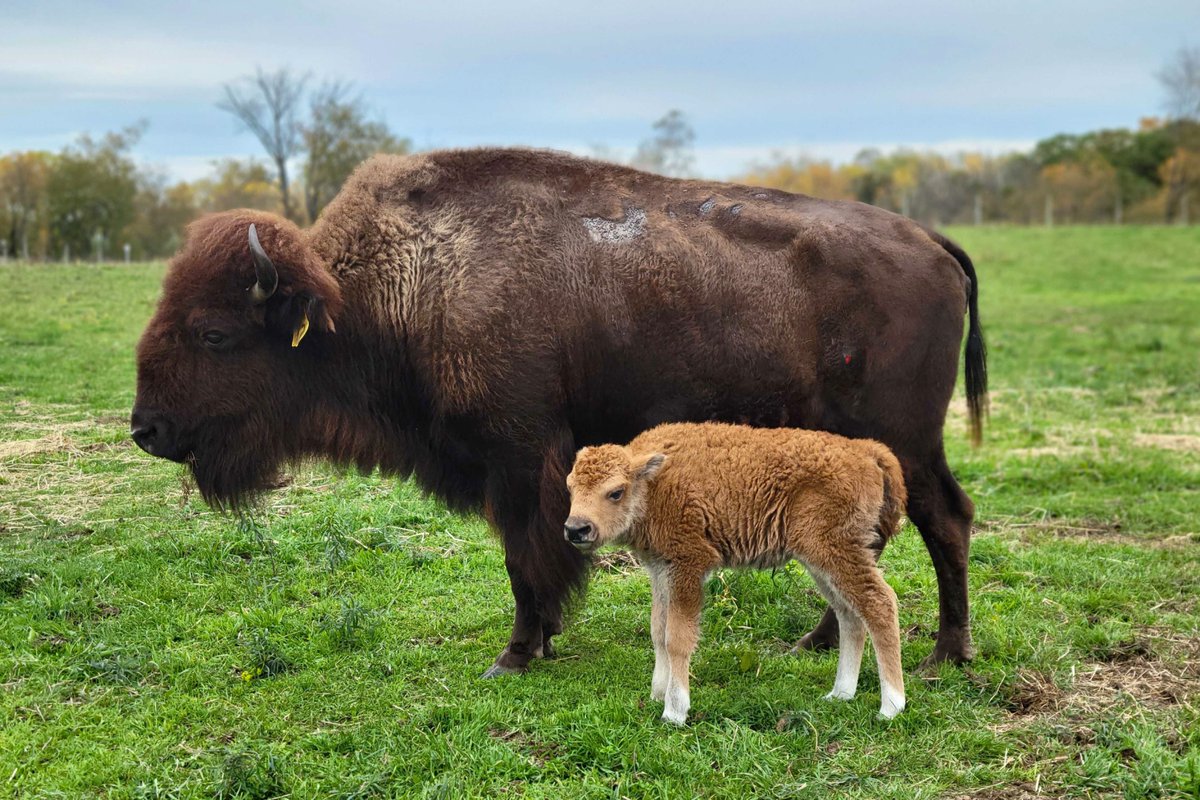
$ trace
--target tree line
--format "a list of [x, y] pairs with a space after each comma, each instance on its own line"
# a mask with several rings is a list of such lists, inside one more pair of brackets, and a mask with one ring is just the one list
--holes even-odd
[[933, 225], [1003, 223], [1026, 224], [1189, 223], [1200, 195], [1200, 123], [1193, 120], [1143, 119], [1137, 129], [1108, 129], [1080, 134], [1061, 134], [1039, 141], [1030, 151], [993, 155], [969, 152], [951, 155], [902, 149], [889, 153], [864, 149], [850, 163], [838, 165], [824, 160], [779, 157], [740, 176], [739, 181], [832, 199], [856, 200], [884, 207]]
[[[201, 180], [172, 182], [161, 170], [139, 166], [131, 154], [146, 129], [145, 122], [96, 138], [85, 135], [58, 152], [15, 152], [0, 156], [0, 256], [35, 260], [119, 257], [126, 245], [133, 259], [163, 258], [180, 248], [187, 223], [203, 213], [245, 207], [274, 211], [302, 224], [313, 222], [356, 166], [374, 152], [409, 153], [412, 144], [377, 120], [348, 83], [328, 82], [312, 89], [310, 76], [283, 70], [262, 71], [226, 86], [220, 106], [258, 139], [268, 160], [230, 158], [214, 162], [211, 174]], [[973, 152], [950, 155], [906, 149], [889, 152], [866, 149], [848, 163], [777, 156], [735, 180], [821, 197], [868, 202], [932, 224], [1189, 223], [1200, 211], [1200, 48], [1182, 48], [1158, 75], [1166, 96], [1166, 116], [1142, 119], [1137, 127], [1055, 135], [1040, 141], [1029, 151], [995, 155]], [[629, 163], [660, 173], [681, 176], [693, 173], [695, 133], [682, 112], [673, 109], [653, 125], [652, 135], [640, 143]], [[613, 151], [597, 147], [595, 156], [613, 159]]]
[[[262, 72], [227, 86], [220, 108], [229, 112], [263, 144], [268, 160], [227, 158], [214, 161], [210, 175], [195, 181], [171, 181], [161, 169], [139, 165], [133, 151], [147, 129], [145, 121], [98, 138], [86, 134], [58, 152], [30, 151], [0, 155], [0, 256], [32, 260], [120, 259], [127, 245], [131, 259], [167, 257], [181, 246], [186, 225], [203, 213], [239, 208], [255, 208], [279, 213], [301, 224], [312, 223], [359, 162], [378, 152], [405, 153], [411, 149], [410, 141], [392, 133], [384, 122], [372, 118], [369, 108], [349, 83], [329, 82], [309, 91], [309, 77], [282, 70]], [[301, 172], [293, 179], [288, 172], [297, 158]]]

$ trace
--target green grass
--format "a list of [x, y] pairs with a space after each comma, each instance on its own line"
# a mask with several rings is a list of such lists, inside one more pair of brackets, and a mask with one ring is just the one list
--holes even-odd
[[879, 684], [868, 660], [859, 697], [847, 705], [821, 702], [833, 679], [835, 655], [788, 656], [786, 648], [818, 619], [819, 598], [801, 572], [725, 573], [711, 582], [694, 672], [692, 724], [679, 731], [658, 723], [661, 706], [648, 700], [651, 665], [648, 580], [621, 563], [596, 572], [586, 601], [557, 642], [562, 655], [517, 678], [477, 679], [507, 640], [512, 606], [499, 547], [479, 519], [454, 516], [404, 483], [305, 467], [248, 522], [204, 509], [175, 467], [132, 449], [125, 430], [135, 382], [132, 347], [152, 308], [163, 267], [20, 266], [0, 268], [0, 786], [17, 796], [196, 797], [688, 797], [1200, 797], [1200, 332], [1200, 228], [953, 230], [978, 263], [992, 368], [993, 410], [983, 449], [968, 447], [960, 399], [946, 430], [951, 462], [980, 508], [970, 567], [977, 660], [921, 679], [910, 673], [932, 648], [937, 584], [920, 539], [910, 528], [884, 556], [887, 576], [900, 594], [910, 708], [890, 725], [875, 720]]

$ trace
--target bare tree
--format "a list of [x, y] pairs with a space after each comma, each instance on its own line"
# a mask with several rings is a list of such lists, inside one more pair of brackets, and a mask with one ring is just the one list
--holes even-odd
[[352, 85], [341, 82], [330, 82], [315, 91], [310, 100], [310, 118], [302, 127], [303, 148], [308, 155], [303, 166], [305, 203], [309, 221], [315, 221], [321, 210], [340, 190], [344, 182], [361, 162], [377, 153], [407, 153], [412, 143], [393, 134], [382, 120], [371, 120], [365, 103], [360, 96], [354, 95]]
[[1200, 47], [1184, 47], [1179, 49], [1157, 76], [1166, 93], [1165, 106], [1169, 116], [1177, 152], [1168, 162], [1165, 178], [1167, 189], [1166, 217], [1169, 222], [1176, 214], [1187, 223], [1189, 191], [1186, 166], [1191, 160], [1186, 153], [1197, 150], [1200, 143], [1196, 134], [1196, 122], [1200, 121]]
[[1179, 49], [1157, 76], [1166, 93], [1165, 107], [1171, 119], [1200, 119], [1200, 47], [1184, 47]]
[[274, 164], [277, 171], [284, 215], [294, 219], [289, 190], [288, 160], [299, 153], [302, 143], [302, 127], [297, 115], [308, 78], [307, 74], [297, 75], [284, 67], [273, 73], [264, 72], [260, 66], [255, 75], [244, 78], [240, 87], [230, 83], [224, 86], [225, 97], [217, 106], [232, 114], [244, 128], [256, 136]]
[[654, 135], [640, 144], [633, 160], [634, 166], [669, 176], [684, 177], [690, 174], [694, 164], [693, 146], [695, 134], [684, 113], [676, 109], [670, 111], [653, 124]]

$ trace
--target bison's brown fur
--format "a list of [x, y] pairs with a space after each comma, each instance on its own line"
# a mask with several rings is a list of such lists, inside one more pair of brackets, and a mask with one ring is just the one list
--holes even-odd
[[[501, 535], [517, 610], [513, 634], [494, 671], [522, 670], [561, 629], [563, 602], [584, 581], [587, 561], [560, 536], [568, 505], [563, 479], [579, 446], [627, 440], [660, 422], [709, 419], [824, 429], [882, 440], [900, 456], [911, 496], [909, 514], [924, 535], [937, 569], [943, 605], [934, 659], [968, 657], [966, 561], [972, 507], [946, 466], [941, 439], [968, 308], [967, 387], [974, 421], [983, 399], [983, 355], [971, 261], [949, 241], [899, 216], [861, 204], [835, 203], [753, 187], [671, 179], [551, 152], [486, 149], [376, 158], [361, 167], [310, 230], [303, 231], [275, 216], [245, 210], [207, 217], [191, 226], [185, 247], [172, 261], [159, 306], [138, 347], [138, 395], [133, 420], [139, 443], [157, 455], [191, 462], [200, 489], [213, 502], [232, 505], [273, 484], [278, 465], [313, 456], [409, 476], [457, 509], [482, 511]], [[278, 291], [255, 304], [256, 270], [246, 234], [251, 223], [278, 272]], [[834, 618], [828, 615], [808, 644], [835, 642]], [[298, 347], [291, 345], [306, 312], [312, 325]]]
[[703, 580], [712, 569], [728, 566], [776, 567], [794, 558], [804, 564], [837, 614], [842, 636], [837, 678], [829, 697], [849, 700], [855, 694], [866, 629], [872, 635], [881, 679], [881, 715], [891, 718], [904, 708], [904, 694], [896, 598], [875, 564], [885, 544], [897, 532], [906, 496], [900, 464], [886, 446], [871, 440], [853, 440], [827, 433], [786, 429], [771, 430], [711, 423], [662, 425], [640, 435], [626, 446], [606, 445], [581, 450], [567, 482], [573, 500], [564, 532], [569, 540], [587, 551], [611, 542], [633, 549], [651, 575], [654, 599], [651, 624], [656, 660], [651, 697], [666, 701], [663, 719], [682, 724], [690, 703], [688, 669], [698, 635]]

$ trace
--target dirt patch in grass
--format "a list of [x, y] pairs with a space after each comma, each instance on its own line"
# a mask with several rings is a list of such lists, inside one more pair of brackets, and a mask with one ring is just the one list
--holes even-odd
[[1086, 712], [1105, 711], [1130, 702], [1144, 708], [1164, 708], [1186, 704], [1200, 695], [1200, 634], [1182, 634], [1164, 629], [1151, 629], [1137, 634], [1129, 640], [1108, 649], [1102, 660], [1075, 672], [1071, 693], [1071, 706]]
[[61, 432], [57, 432], [35, 439], [0, 442], [0, 459], [17, 458], [48, 452], [59, 452], [75, 449], [70, 440]]
[[545, 765], [559, 754], [555, 745], [542, 742], [522, 731], [508, 729], [496, 726], [488, 729], [488, 734], [492, 738], [505, 743], [540, 767]]
[[971, 790], [970, 794], [953, 794], [947, 796], [948, 800], [1050, 800], [1055, 796], [1042, 794], [1038, 783], [1026, 781], [1016, 781], [1010, 784], [989, 786]]
[[1009, 712], [1017, 716], [1027, 716], [1043, 714], [1060, 710], [1067, 694], [1055, 683], [1053, 676], [1041, 671], [1021, 670], [1008, 694], [1006, 704]]
[[1020, 521], [1011, 519], [986, 520], [977, 525], [977, 533], [986, 535], [1015, 536], [1024, 544], [1037, 545], [1049, 537], [1066, 540], [1099, 544], [1123, 545], [1168, 550], [1181, 550], [1191, 548], [1200, 548], [1200, 534], [1190, 533], [1163, 536], [1130, 534], [1125, 532], [1120, 520], [1083, 519], [1078, 521], [1046, 520]]
[[1033, 720], [1069, 722], [1100, 718], [1120, 718], [1150, 710], [1166, 710], [1191, 704], [1200, 694], [1200, 634], [1182, 634], [1163, 628], [1142, 630], [1127, 641], [1108, 648], [1098, 660], [1073, 669], [1062, 685], [1046, 672], [1021, 670], [1006, 697], [1006, 706], [1012, 717], [993, 728], [1002, 732], [1024, 727]]
[[636, 571], [640, 568], [640, 563], [634, 554], [623, 551], [611, 551], [600, 554], [594, 561], [595, 568], [600, 571], [610, 572], [620, 574], [626, 574]]
[[1027, 459], [1048, 458], [1068, 458], [1080, 455], [1091, 450], [1090, 448], [1075, 445], [1059, 444], [1038, 447], [1022, 448], [1014, 448], [1007, 451], [1008, 456]]
[[1154, 434], [1140, 433], [1134, 435], [1133, 444], [1138, 447], [1170, 450], [1178, 452], [1200, 453], [1200, 435], [1186, 434]]

